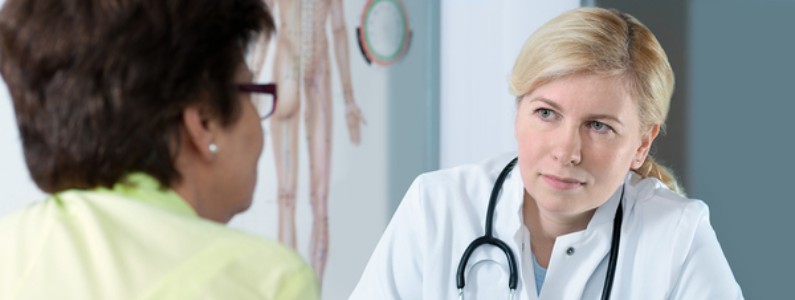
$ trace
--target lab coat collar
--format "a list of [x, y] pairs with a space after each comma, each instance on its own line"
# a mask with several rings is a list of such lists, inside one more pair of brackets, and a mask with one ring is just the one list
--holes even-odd
[[[520, 294], [516, 299], [526, 299], [528, 291], [534, 288], [533, 284], [526, 280], [523, 270], [524, 253], [522, 247], [523, 239], [523, 217], [522, 212], [524, 196], [524, 186], [518, 166], [509, 173], [504, 183], [495, 209], [493, 222], [494, 222], [493, 230], [496, 237], [504, 241], [510, 247], [514, 254], [517, 261], [519, 279], [517, 289]], [[497, 172], [494, 176], [495, 180], [505, 166], [514, 156], [503, 159], [498, 159], [493, 168], [493, 172]], [[534, 296], [535, 290], [532, 291]]]
[[[495, 223], [495, 230], [506, 229], [497, 235], [504, 236], [513, 236], [517, 241], [521, 241], [521, 228], [523, 225], [523, 217], [522, 212], [525, 190], [518, 168], [515, 168], [508, 176], [503, 184], [502, 193], [499, 198], [497, 207], [494, 218]], [[633, 172], [628, 172], [623, 182], [603, 205], [598, 207], [587, 227], [585, 231], [597, 230], [606, 225], [612, 227], [613, 221], [617, 207], [622, 195], [622, 188], [624, 191], [624, 201], [623, 208], [626, 210], [628, 206], [627, 199], [634, 197], [637, 192], [633, 187], [642, 179]]]
[[[522, 295], [521, 298], [536, 299], [534, 281], [534, 275], [523, 271], [525, 255], [530, 254], [529, 250], [523, 251], [524, 230], [523, 209], [525, 188], [519, 171], [516, 167], [508, 176], [504, 183], [502, 193], [499, 198], [494, 218], [495, 225], [494, 229], [497, 237], [506, 237], [506, 241], [515, 253], [519, 269], [520, 267], [518, 288]], [[606, 202], [597, 209], [585, 230], [565, 235], [560, 238], [562, 243], [569, 243], [575, 240], [580, 240], [590, 245], [592, 254], [600, 257], [606, 255], [609, 249], [609, 237], [612, 232], [612, 226], [617, 206], [621, 198], [622, 188], [624, 189], [624, 209], [628, 209], [627, 199], [634, 196], [635, 190], [632, 186], [641, 179], [632, 172], [628, 172], [623, 183]], [[594, 266], [588, 266], [588, 269], [595, 269], [600, 260], [595, 260]], [[554, 279], [548, 283], [557, 284]], [[498, 172], [503, 169], [499, 168]]]
[[[522, 209], [523, 205], [524, 186], [518, 166], [516, 166], [506, 178], [500, 194], [494, 216], [494, 228], [496, 236], [505, 238], [512, 237], [514, 242], [511, 246], [514, 247], [521, 244], [521, 230], [523, 223]], [[505, 163], [500, 166], [497, 171], [499, 173], [510, 160], [505, 160]], [[520, 248], [513, 251], [521, 250]]]
[[624, 201], [623, 205], [625, 209], [627, 205], [626, 201], [632, 189], [629, 183], [633, 172], [629, 172], [626, 176], [621, 186], [619, 186], [606, 202], [597, 208], [588, 225], [586, 231], [597, 229], [604, 225], [608, 225], [612, 228], [613, 221], [615, 217], [616, 210], [622, 197], [622, 190]]

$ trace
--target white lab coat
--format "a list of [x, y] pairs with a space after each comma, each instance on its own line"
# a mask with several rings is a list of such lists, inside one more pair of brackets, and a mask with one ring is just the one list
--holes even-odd
[[[504, 155], [477, 165], [470, 165], [423, 174], [413, 182], [383, 235], [350, 299], [354, 300], [389, 299], [457, 299], [456, 272], [462, 254], [472, 240], [483, 235], [486, 211], [490, 192], [500, 172], [514, 156]], [[624, 217], [612, 299], [743, 299], [741, 289], [735, 280], [708, 219], [708, 209], [704, 202], [685, 198], [671, 191], [656, 179], [643, 179], [630, 171], [625, 180]], [[517, 259], [519, 278], [516, 299], [600, 299], [604, 282], [612, 233], [612, 224], [620, 196], [620, 188], [605, 204], [598, 208], [586, 229], [558, 237], [555, 243], [540, 296], [536, 292], [528, 232], [523, 223], [522, 209], [524, 188], [519, 171], [516, 167], [506, 179], [494, 214], [494, 235], [511, 247]], [[495, 247], [485, 245], [475, 251], [466, 268], [465, 299], [508, 299], [508, 268], [504, 254]], [[570, 247], [574, 253], [566, 254]]]

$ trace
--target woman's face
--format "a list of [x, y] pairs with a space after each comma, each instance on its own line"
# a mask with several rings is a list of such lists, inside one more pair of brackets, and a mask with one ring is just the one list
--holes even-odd
[[[220, 201], [226, 216], [221, 216], [222, 222], [228, 221], [235, 214], [245, 211], [250, 206], [257, 179], [257, 171], [258, 161], [263, 148], [263, 131], [260, 118], [254, 105], [251, 100], [249, 93], [237, 92], [238, 100], [242, 101], [241, 106], [241, 116], [227, 127], [221, 129], [217, 142], [220, 151], [216, 157], [218, 167], [216, 175], [217, 193], [216, 201]], [[243, 62], [238, 69], [234, 83], [248, 83], [252, 82], [253, 75]]]
[[537, 204], [540, 212], [566, 218], [576, 217], [592, 211], [605, 202], [617, 189], [630, 169], [639, 167], [645, 156], [653, 138], [650, 130], [642, 130], [637, 106], [621, 81], [615, 78], [597, 75], [576, 75], [556, 80], [541, 86], [520, 100], [515, 122], [515, 135], [518, 145], [519, 167], [526, 192]]

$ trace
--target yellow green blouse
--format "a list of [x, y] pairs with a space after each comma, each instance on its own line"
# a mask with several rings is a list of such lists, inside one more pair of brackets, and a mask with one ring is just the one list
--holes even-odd
[[59, 193], [0, 220], [0, 299], [313, 299], [318, 299], [317, 284], [312, 270], [296, 253], [275, 242], [240, 232], [198, 217], [191, 207], [173, 191], [161, 189], [155, 179], [143, 174], [132, 174], [111, 189], [73, 190]]

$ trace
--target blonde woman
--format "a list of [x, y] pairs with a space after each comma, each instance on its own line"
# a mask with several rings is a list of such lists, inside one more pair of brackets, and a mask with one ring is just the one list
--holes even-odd
[[707, 207], [703, 201], [685, 198], [671, 173], [654, 161], [648, 152], [664, 123], [674, 85], [673, 74], [664, 51], [650, 30], [627, 13], [597, 8], [579, 8], [549, 21], [528, 39], [516, 60], [509, 85], [516, 98], [515, 135], [518, 146], [517, 152], [475, 164], [420, 175], [412, 184], [375, 250], [351, 299], [541, 299], [738, 299], [743, 298], [710, 224]]

